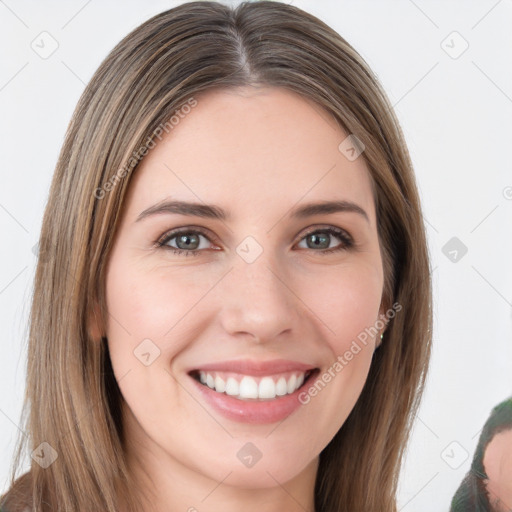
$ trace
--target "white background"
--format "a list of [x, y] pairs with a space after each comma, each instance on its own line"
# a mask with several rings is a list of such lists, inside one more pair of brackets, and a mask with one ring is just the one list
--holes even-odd
[[[408, 0], [366, 1], [288, 1], [326, 21], [353, 45], [379, 77], [397, 112], [413, 159], [422, 198], [432, 260], [435, 303], [434, 353], [427, 389], [416, 423], [401, 481], [399, 499], [400, 510], [422, 512], [448, 510], [451, 497], [469, 467], [480, 430], [493, 406], [512, 394], [512, 171], [510, 151], [512, 144], [512, 4], [511, 0], [447, 1]], [[36, 258], [32, 250], [37, 241], [51, 177], [71, 114], [85, 85], [105, 56], [122, 37], [148, 18], [181, 2], [167, 1], [91, 1], [44, 2], [7, 0], [0, 2], [0, 140], [2, 161], [0, 167], [0, 327], [1, 331], [0, 356], [1, 393], [0, 410], [0, 490], [5, 490], [24, 389], [27, 317]], [[59, 43], [56, 51], [44, 60], [30, 46], [45, 30]], [[444, 245], [455, 236], [469, 249], [453, 263], [443, 252]], [[470, 47], [457, 58], [453, 58], [465, 47], [464, 39]]]

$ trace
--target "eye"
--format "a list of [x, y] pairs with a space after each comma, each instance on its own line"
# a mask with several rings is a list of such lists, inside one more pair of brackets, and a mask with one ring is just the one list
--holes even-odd
[[[347, 232], [341, 229], [330, 226], [331, 227], [317, 228], [313, 231], [308, 232], [301, 240], [306, 240], [306, 249], [325, 249], [321, 251], [314, 251], [323, 254], [327, 254], [352, 248], [354, 244], [353, 240]], [[331, 242], [333, 236], [339, 239], [341, 243], [331, 248]]]
[[197, 229], [187, 229], [185, 230], [177, 230], [167, 233], [157, 241], [156, 246], [168, 249], [174, 249], [173, 253], [177, 255], [194, 256], [199, 254], [202, 249], [208, 248], [209, 243], [201, 244], [201, 238], [209, 239], [204, 231]]
[[[157, 241], [155, 245], [164, 249], [173, 250], [173, 253], [180, 256], [196, 256], [204, 249], [209, 249], [211, 235], [198, 228], [192, 229], [188, 228], [186, 229], [176, 230], [166, 233]], [[321, 254], [326, 254], [349, 249], [354, 246], [353, 240], [347, 232], [342, 229], [331, 227], [317, 228], [303, 236], [301, 241], [306, 240], [307, 249], [311, 249]], [[331, 247], [332, 236], [341, 241], [338, 245]], [[207, 239], [206, 243], [201, 244], [201, 238]]]

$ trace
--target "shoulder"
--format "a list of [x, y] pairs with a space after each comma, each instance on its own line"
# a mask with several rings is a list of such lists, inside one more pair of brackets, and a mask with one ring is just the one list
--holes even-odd
[[7, 492], [0, 497], [0, 512], [29, 512], [31, 508], [31, 480], [32, 480], [30, 472], [27, 472], [16, 479]]

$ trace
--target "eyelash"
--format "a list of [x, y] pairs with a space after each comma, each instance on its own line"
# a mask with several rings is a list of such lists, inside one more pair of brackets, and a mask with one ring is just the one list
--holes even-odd
[[[181, 229], [168, 232], [158, 239], [155, 245], [158, 248], [162, 248], [168, 250], [172, 250], [174, 255], [182, 256], [184, 252], [186, 256], [196, 256], [204, 249], [187, 250], [171, 247], [166, 244], [171, 240], [182, 234], [201, 234], [211, 242], [209, 234], [200, 228], [196, 228], [194, 229]], [[299, 241], [300, 242], [305, 238], [316, 233], [321, 233], [335, 236], [339, 238], [342, 243], [333, 248], [316, 251], [316, 250], [309, 248], [305, 250], [311, 250], [319, 253], [323, 255], [334, 253], [339, 251], [348, 250], [355, 246], [354, 242], [347, 232], [338, 228], [330, 227], [324, 228], [317, 228], [306, 233], [303, 236]], [[216, 238], [213, 238], [213, 242], [215, 242]]]

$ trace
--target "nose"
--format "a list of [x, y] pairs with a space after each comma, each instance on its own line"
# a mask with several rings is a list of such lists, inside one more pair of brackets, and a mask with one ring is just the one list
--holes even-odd
[[293, 291], [293, 286], [289, 273], [280, 266], [264, 251], [254, 262], [249, 263], [238, 257], [234, 259], [232, 269], [222, 282], [219, 297], [220, 318], [223, 329], [230, 335], [239, 337], [243, 335], [249, 336], [252, 341], [259, 343], [270, 343], [280, 337], [293, 337], [299, 329], [299, 322], [301, 318], [301, 302]]

